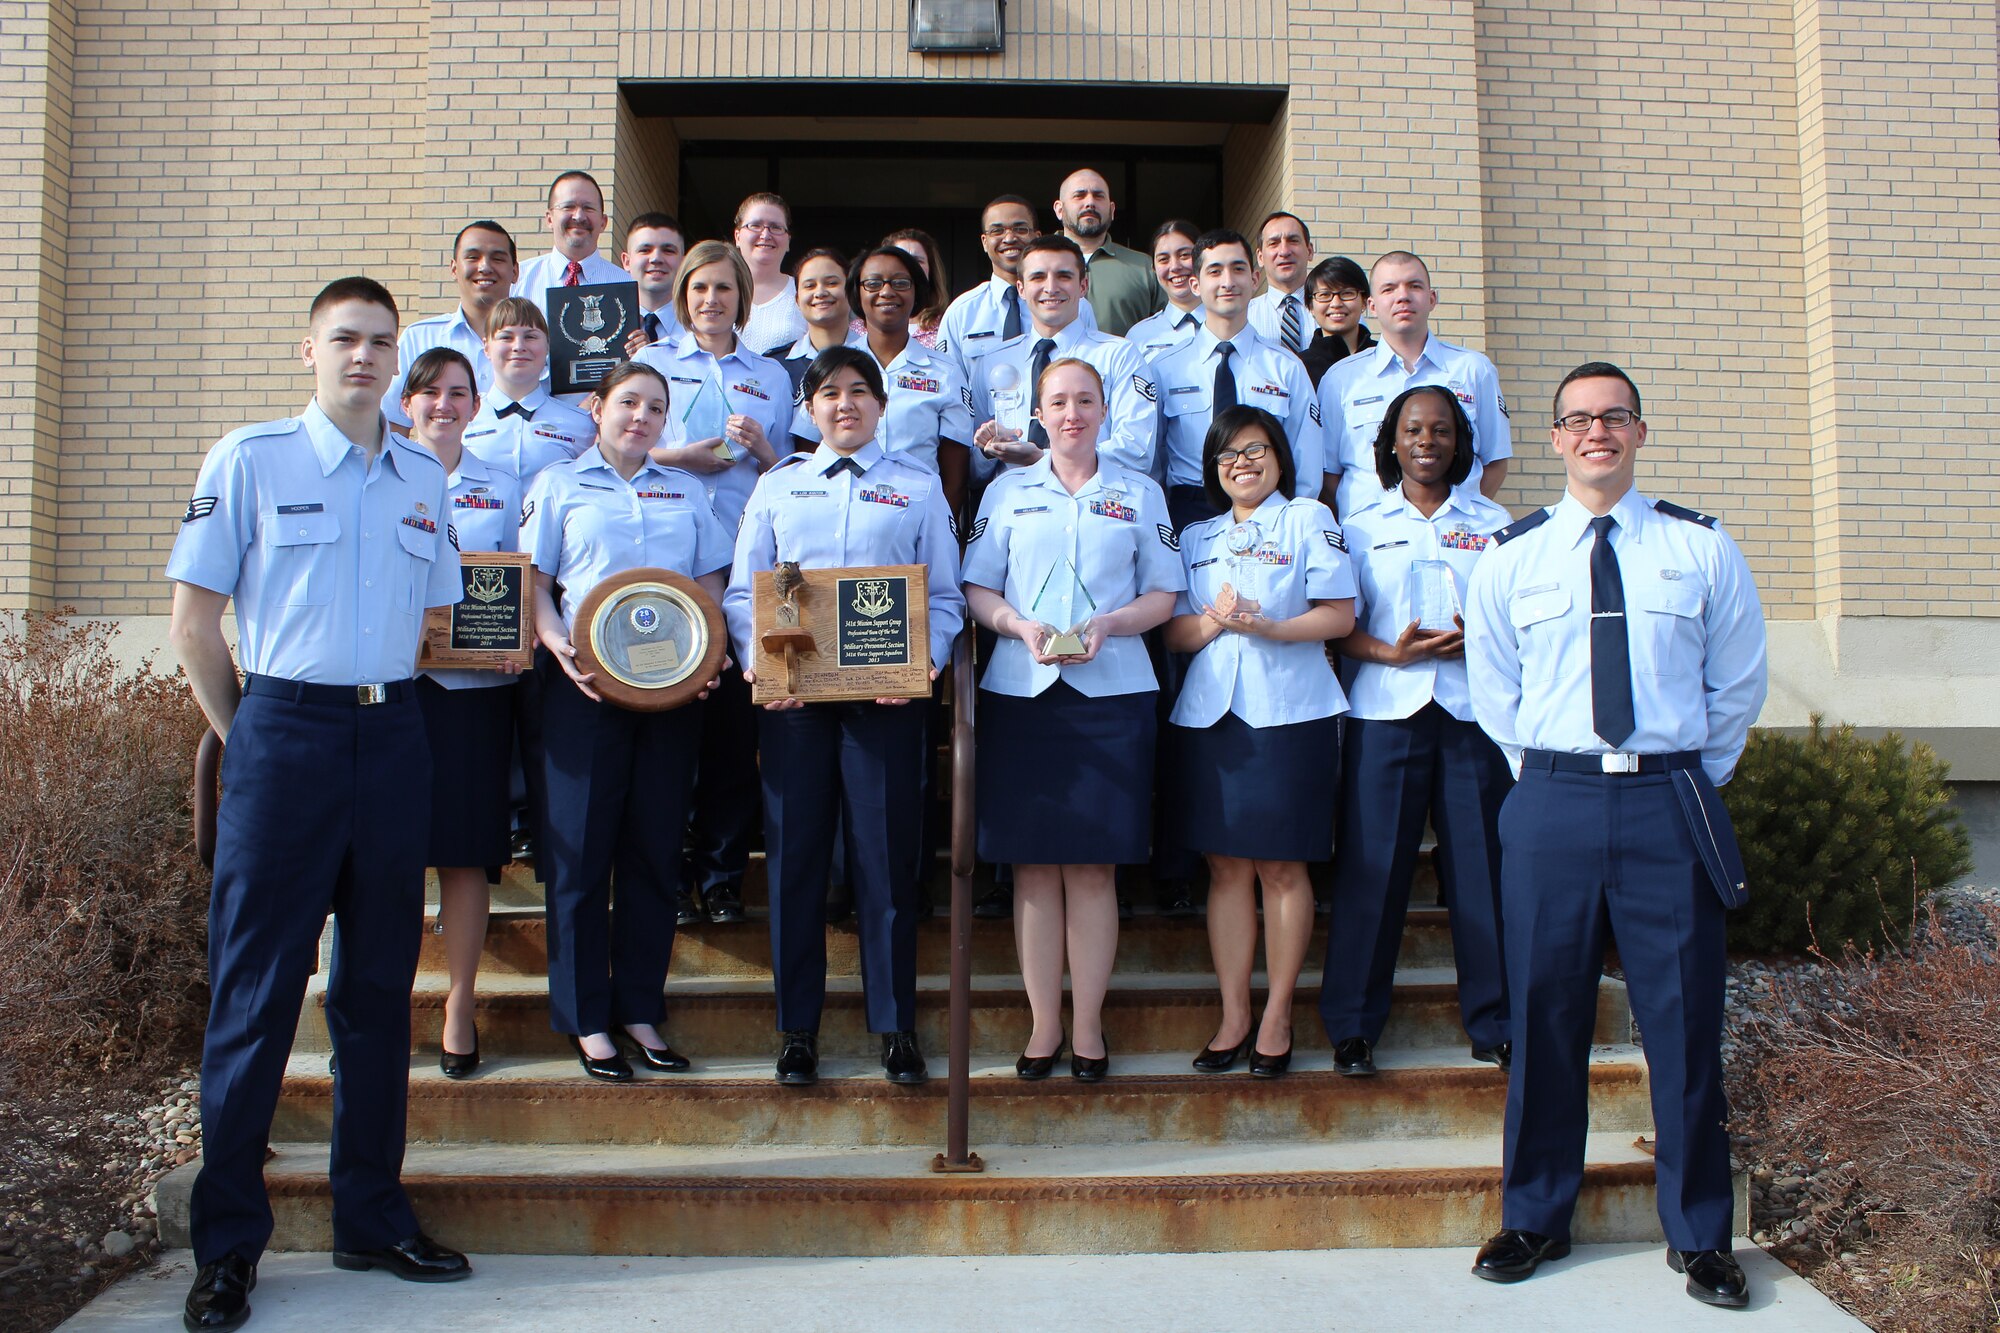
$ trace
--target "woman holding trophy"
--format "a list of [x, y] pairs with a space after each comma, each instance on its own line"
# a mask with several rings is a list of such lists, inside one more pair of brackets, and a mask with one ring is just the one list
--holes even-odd
[[1511, 1057], [1509, 1015], [1501, 953], [1498, 812], [1512, 781], [1503, 755], [1473, 720], [1466, 675], [1460, 602], [1474, 565], [1510, 517], [1507, 510], [1464, 483], [1472, 467], [1472, 424], [1449, 388], [1433, 385], [1407, 389], [1388, 406], [1375, 443], [1376, 470], [1385, 491], [1347, 518], [1345, 533], [1359, 572], [1362, 618], [1339, 648], [1354, 663], [1345, 743], [1331, 920], [1320, 1007], [1339, 1073], [1373, 1074], [1373, 1050], [1385, 1027], [1412, 878], [1427, 819], [1437, 832], [1436, 867], [1449, 909], [1462, 1017], [1474, 1058], [1507, 1067]]
[[[475, 1016], [477, 972], [490, 912], [489, 867], [496, 870], [510, 859], [508, 785], [518, 667], [495, 670], [429, 669], [420, 674], [417, 692], [434, 761], [429, 861], [436, 869], [440, 887], [439, 922], [445, 946], [449, 986], [444, 1008], [440, 1069], [448, 1078], [467, 1078], [480, 1064]], [[463, 354], [440, 346], [419, 354], [407, 371], [401, 399], [412, 439], [436, 455], [448, 473], [450, 523], [459, 550], [481, 552], [517, 551], [523, 486], [514, 473], [486, 463], [463, 446], [463, 435], [480, 408], [473, 367]]]
[[[548, 887], [547, 936], [551, 1023], [570, 1038], [587, 1075], [619, 1083], [634, 1077], [619, 1038], [650, 1068], [672, 1072], [688, 1066], [657, 1031], [665, 1011], [663, 987], [673, 944], [684, 828], [701, 734], [702, 708], [694, 702], [670, 711], [644, 712], [623, 709], [600, 696], [571, 636], [581, 607], [600, 582], [634, 568], [663, 568], [691, 578], [720, 601], [731, 542], [695, 475], [650, 460], [668, 411], [667, 383], [658, 370], [628, 360], [598, 384], [591, 413], [599, 428], [597, 445], [575, 460], [550, 466], [537, 477], [524, 506], [520, 546], [533, 556], [537, 633], [556, 666], [544, 674], [545, 869]], [[633, 624], [653, 633], [635, 610]]]
[[[1282, 425], [1264, 409], [1235, 405], [1216, 414], [1203, 444], [1203, 486], [1209, 503], [1225, 512], [1182, 531], [1187, 588], [1165, 635], [1170, 651], [1193, 654], [1170, 721], [1178, 756], [1180, 829], [1189, 849], [1205, 853], [1211, 870], [1207, 926], [1224, 1009], [1216, 1036], [1192, 1062], [1199, 1072], [1227, 1072], [1249, 1049], [1252, 1075], [1278, 1078], [1290, 1067], [1293, 994], [1311, 934], [1315, 907], [1305, 862], [1329, 856], [1334, 812], [1322, 779], [1337, 751], [1337, 717], [1348, 705], [1328, 660], [1324, 643], [1351, 630], [1356, 586], [1339, 528], [1324, 504], [1293, 496], [1295, 463]], [[1250, 986], [1257, 944], [1256, 884], [1262, 882], [1268, 994], [1260, 1022], [1252, 1024]]]
[[1050, 443], [1040, 461], [999, 475], [985, 493], [965, 558], [966, 595], [972, 615], [999, 638], [981, 683], [977, 772], [979, 856], [1014, 867], [1016, 941], [1035, 1026], [1016, 1067], [1023, 1079], [1047, 1078], [1065, 1042], [1061, 1013], [1065, 964], [1073, 986], [1072, 1075], [1090, 1083], [1105, 1078], [1109, 1060], [1101, 1013], [1119, 936], [1113, 866], [1147, 860], [1157, 681], [1141, 636], [1167, 619], [1185, 582], [1163, 493], [1155, 481], [1100, 457], [1096, 444], [1106, 418], [1105, 389], [1097, 369], [1066, 357], [1050, 364], [1039, 379], [1039, 414]]

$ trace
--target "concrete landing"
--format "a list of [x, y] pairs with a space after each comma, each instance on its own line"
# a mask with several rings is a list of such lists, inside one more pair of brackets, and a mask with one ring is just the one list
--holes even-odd
[[[1542, 1333], [1622, 1327], [1660, 1333], [1742, 1327], [1779, 1333], [1866, 1329], [1804, 1281], [1754, 1246], [1737, 1250], [1753, 1285], [1751, 1309], [1735, 1317], [1689, 1301], [1656, 1245], [1585, 1246], [1525, 1284], [1502, 1288], [1470, 1277], [1471, 1249], [1354, 1250], [1319, 1252], [1031, 1257], [831, 1259], [648, 1259], [475, 1256], [476, 1277], [462, 1285], [427, 1287], [334, 1270], [325, 1254], [268, 1254], [262, 1264], [249, 1329], [262, 1333], [316, 1333], [329, 1328], [464, 1327], [491, 1333], [680, 1327], [711, 1333], [766, 1333], [775, 1325], [794, 1333], [872, 1328], [1008, 1333], [1023, 1329], [1192, 1333], [1232, 1327], [1278, 1330], [1467, 1330]], [[112, 1288], [62, 1327], [72, 1333], [134, 1333], [175, 1327], [194, 1265], [183, 1250]]]

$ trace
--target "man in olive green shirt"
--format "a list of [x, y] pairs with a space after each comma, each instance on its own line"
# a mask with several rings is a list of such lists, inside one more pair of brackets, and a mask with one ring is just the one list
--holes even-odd
[[1065, 234], [1083, 250], [1088, 266], [1090, 307], [1099, 330], [1122, 337], [1133, 324], [1160, 309], [1164, 301], [1149, 258], [1111, 243], [1107, 233], [1116, 211], [1104, 176], [1087, 168], [1072, 172], [1063, 182], [1053, 208]]

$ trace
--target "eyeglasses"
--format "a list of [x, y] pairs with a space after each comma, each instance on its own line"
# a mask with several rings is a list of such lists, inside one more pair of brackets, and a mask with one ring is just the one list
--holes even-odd
[[1593, 414], [1579, 411], [1566, 414], [1556, 419], [1554, 424], [1568, 434], [1580, 436], [1588, 433], [1593, 422], [1601, 421], [1607, 429], [1616, 430], [1626, 428], [1639, 419], [1639, 413], [1622, 407], [1611, 409], [1601, 414]]
[[739, 230], [746, 231], [756, 235], [779, 236], [788, 234], [789, 229], [785, 224], [763, 222], [739, 224]]
[[1226, 467], [1241, 459], [1247, 461], [1257, 461], [1265, 456], [1269, 448], [1266, 443], [1256, 442], [1239, 448], [1230, 448], [1219, 451], [1216, 456], [1217, 466]]
[[1342, 289], [1331, 290], [1323, 289], [1312, 293], [1311, 300], [1314, 305], [1340, 304], [1345, 305], [1358, 303], [1364, 299], [1364, 294], [1356, 289]]
[[910, 278], [906, 277], [883, 278], [878, 276], [871, 276], [860, 279], [858, 284], [861, 289], [872, 294], [878, 293], [886, 287], [897, 294], [907, 293], [913, 290], [914, 284]]
[[986, 226], [980, 233], [984, 238], [996, 240], [1007, 236], [1030, 237], [1035, 234], [1035, 226], [1031, 223], [1019, 223], [1014, 224]]

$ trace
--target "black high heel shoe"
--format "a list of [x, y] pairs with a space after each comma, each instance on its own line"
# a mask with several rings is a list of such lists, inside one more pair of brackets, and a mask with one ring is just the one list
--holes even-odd
[[570, 1033], [569, 1040], [578, 1057], [585, 1073], [594, 1078], [610, 1082], [630, 1082], [635, 1076], [632, 1067], [621, 1053], [607, 1058], [593, 1057], [586, 1053], [578, 1036]]
[[1072, 1049], [1071, 1070], [1072, 1076], [1077, 1082], [1098, 1083], [1104, 1081], [1108, 1074], [1109, 1058], [1108, 1039], [1105, 1043], [1105, 1056], [1093, 1058], [1081, 1056]]
[[1219, 1073], [1231, 1070], [1251, 1043], [1253, 1037], [1247, 1033], [1245, 1038], [1229, 1048], [1206, 1047], [1192, 1059], [1192, 1068], [1204, 1073]]
[[1277, 1078], [1283, 1076], [1288, 1070], [1292, 1056], [1292, 1047], [1289, 1043], [1285, 1051], [1276, 1055], [1267, 1055], [1253, 1049], [1249, 1072], [1256, 1078]]
[[475, 1027], [473, 1050], [467, 1054], [454, 1053], [440, 1048], [439, 1067], [444, 1076], [457, 1080], [468, 1078], [479, 1067], [480, 1057], [478, 1035]]
[[1067, 1040], [1066, 1033], [1060, 1035], [1057, 1047], [1044, 1057], [1030, 1057], [1025, 1052], [1017, 1059], [1016, 1071], [1018, 1078], [1029, 1081], [1040, 1081], [1050, 1076], [1056, 1061], [1060, 1056]]
[[690, 1068], [691, 1061], [668, 1045], [657, 1048], [649, 1047], [629, 1033], [614, 1034], [614, 1043], [619, 1046], [622, 1052], [628, 1048], [635, 1053], [633, 1057], [647, 1068], [663, 1072], [683, 1072]]

